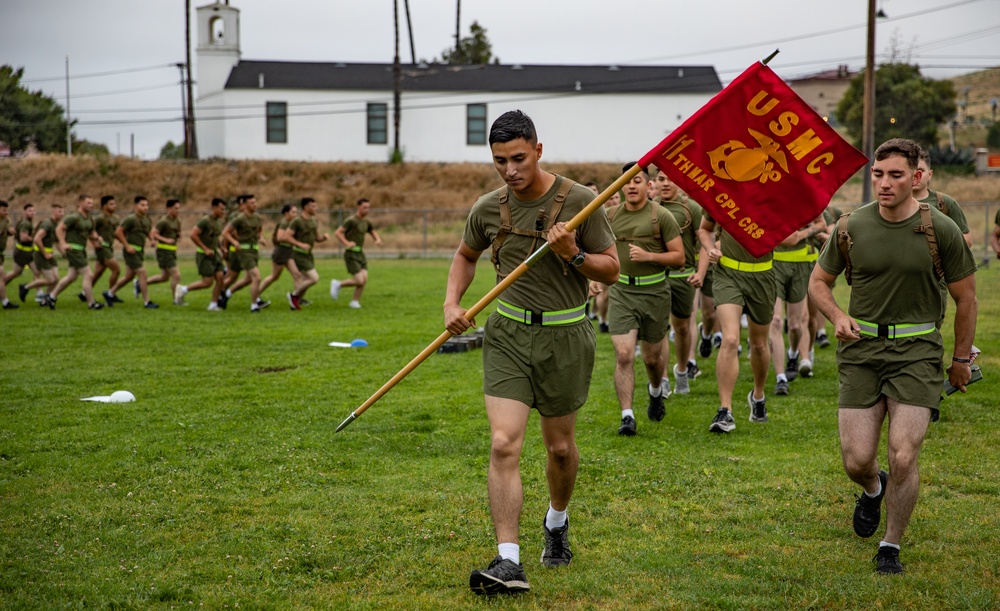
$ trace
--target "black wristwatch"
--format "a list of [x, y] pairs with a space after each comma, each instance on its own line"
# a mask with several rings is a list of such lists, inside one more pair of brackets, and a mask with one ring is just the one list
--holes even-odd
[[586, 253], [581, 249], [575, 256], [568, 261], [569, 264], [578, 269], [585, 261]]

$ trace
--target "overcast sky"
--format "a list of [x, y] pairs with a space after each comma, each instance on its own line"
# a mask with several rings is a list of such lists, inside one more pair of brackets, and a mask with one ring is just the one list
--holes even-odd
[[[846, 64], [854, 71], [864, 67], [867, 0], [688, 0], [461, 0], [461, 33], [466, 37], [473, 20], [485, 27], [496, 55], [506, 64], [622, 64], [713, 65], [725, 85], [752, 63], [780, 47], [781, 52], [770, 65], [782, 78], [791, 79]], [[133, 134], [136, 156], [153, 159], [167, 140], [183, 141], [178, 63], [184, 61], [184, 0], [0, 0], [0, 62], [25, 68], [25, 86], [47, 93], [66, 106], [65, 69], [69, 56], [70, 106], [78, 137], [106, 144], [113, 153], [129, 154]], [[393, 61], [393, 0], [230, 0], [241, 12], [242, 59], [254, 60], [389, 62]], [[894, 45], [900, 57], [919, 64], [927, 77], [942, 78], [1000, 65], [1000, 0], [878, 0], [888, 18], [878, 20], [876, 46], [879, 61], [887, 59]], [[409, 0], [417, 61], [433, 59], [454, 42], [457, 0]], [[411, 61], [403, 0], [399, 0], [402, 62]], [[192, 8], [213, 3], [209, 0], [192, 0]]]

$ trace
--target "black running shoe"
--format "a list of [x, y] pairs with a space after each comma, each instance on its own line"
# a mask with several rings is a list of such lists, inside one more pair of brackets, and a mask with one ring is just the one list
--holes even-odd
[[86, 295], [82, 290], [79, 294], [78, 292], [78, 297], [82, 303], [87, 303], [87, 299]]
[[609, 333], [609, 327], [608, 323], [604, 322], [600, 322], [598, 326], [599, 328], [599, 332], [602, 333]]
[[689, 359], [687, 370], [687, 377], [689, 380], [693, 380], [700, 376], [702, 372], [695, 361]]
[[880, 546], [876, 556], [872, 559], [876, 564], [876, 572], [880, 574], [903, 574], [904, 568], [899, 558], [899, 550], [891, 546]]
[[522, 565], [497, 555], [486, 569], [473, 571], [470, 576], [470, 587], [473, 593], [481, 595], [512, 594], [527, 592], [530, 588]]
[[133, 289], [134, 297], [138, 299], [141, 293], [141, 292], [139, 280], [138, 278], [137, 278], [133, 280]]
[[[2, 305], [3, 309], [8, 310], [16, 309], [20, 307], [19, 305], [12, 302], [8, 300], [8, 302]], [[3, 272], [1, 271], [0, 271], [1, 274]]]
[[18, 284], [18, 294], [21, 302], [24, 302], [29, 291], [26, 284]]
[[816, 341], [817, 345], [821, 348], [828, 348], [831, 344], [825, 331], [819, 331], [816, 336]]
[[159, 305], [154, 302], [150, 301], [145, 303], [144, 307], [147, 309], [158, 309]]
[[621, 424], [618, 430], [618, 435], [623, 436], [634, 436], [636, 433], [636, 420], [631, 416], [624, 416], [621, 421]]
[[111, 294], [109, 290], [105, 294], [106, 298], [108, 295], [114, 303], [124, 303], [124, 300], [123, 300], [115, 294]]
[[569, 565], [573, 555], [570, 549], [568, 538], [568, 531], [569, 525], [567, 517], [566, 523], [563, 527], [551, 530], [546, 527], [543, 519], [543, 527], [545, 543], [541, 558], [541, 564], [546, 567], [550, 568]]
[[88, 307], [92, 310], [98, 310], [102, 309], [106, 306], [105, 305], [99, 302], [95, 301], [91, 303], [90, 303]]
[[877, 497], [871, 497], [864, 493], [856, 497], [856, 505], [853, 516], [853, 525], [855, 533], [859, 536], [865, 538], [872, 536], [877, 530], [880, 524], [881, 510], [881, 504], [886, 491], [888, 475], [884, 470], [880, 470], [878, 474], [881, 486], [881, 491]]
[[650, 420], [657, 422], [662, 421], [665, 415], [664, 395], [661, 389], [661, 395], [657, 397], [649, 396], [649, 401], [647, 409], [647, 415]]
[[792, 357], [787, 355], [786, 360], [786, 364], [785, 368], [786, 372], [791, 371], [798, 371], [799, 365], [799, 356]]
[[299, 304], [302, 308], [303, 307], [311, 306], [313, 302], [307, 299], [303, 298], [299, 298]]
[[226, 295], [225, 291], [221, 292], [217, 302], [219, 307], [222, 309], [227, 309], [228, 300], [231, 298]]
[[259, 309], [263, 309], [268, 307], [271, 305], [271, 301], [267, 300], [263, 300], [259, 297], [256, 303], [256, 304]]
[[775, 385], [775, 394], [778, 395], [784, 396], [789, 394], [789, 385], [787, 380], [778, 380]]
[[120, 300], [115, 296], [108, 291], [103, 291], [102, 295], [106, 302], [108, 307], [113, 307], [114, 303]]
[[56, 299], [50, 295], [46, 295], [43, 300], [42, 305], [49, 307], [50, 310], [54, 310], [56, 307]]
[[698, 348], [701, 358], [707, 358], [711, 355], [712, 349], [712, 340], [711, 336], [706, 337], [703, 333], [703, 323], [698, 323], [699, 344]]
[[719, 409], [710, 426], [710, 432], [719, 433], [728, 433], [735, 429], [735, 423], [731, 411], [724, 408], [724, 407]]
[[766, 406], [766, 397], [759, 400], [753, 399], [753, 390], [751, 390], [748, 395], [747, 400], [751, 411], [748, 419], [752, 422], [756, 422], [760, 423], [767, 422], [768, 418]]

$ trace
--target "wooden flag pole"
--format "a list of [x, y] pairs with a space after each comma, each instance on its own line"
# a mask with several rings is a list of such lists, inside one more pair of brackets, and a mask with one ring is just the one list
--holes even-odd
[[[432, 354], [453, 335], [447, 329], [344, 420], [337, 428], [338, 433], [370, 407]], [[483, 310], [550, 250], [547, 241], [467, 311], [465, 316], [470, 321]], [[566, 230], [573, 231], [594, 212], [604, 205], [611, 196], [622, 188], [644, 168], [636, 164], [620, 177], [566, 223]]]

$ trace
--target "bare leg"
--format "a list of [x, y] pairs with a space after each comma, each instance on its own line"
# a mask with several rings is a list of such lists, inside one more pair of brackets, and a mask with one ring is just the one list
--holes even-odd
[[742, 307], [734, 304], [721, 304], [716, 307], [716, 314], [723, 336], [722, 343], [717, 355], [716, 372], [719, 398], [721, 407], [731, 410], [732, 406], [732, 397], [739, 372], [738, 349], [741, 340], [740, 325], [740, 317], [742, 313]]
[[921, 447], [929, 425], [931, 412], [928, 408], [903, 404], [890, 399], [886, 399], [889, 417], [888, 438], [888, 457], [890, 472], [886, 494], [887, 521], [884, 538], [886, 542], [898, 545], [907, 526], [918, 497], [919, 487], [918, 459]]
[[486, 396], [485, 401], [491, 432], [490, 461], [488, 475], [488, 486], [490, 510], [498, 543], [519, 543], [518, 524], [523, 504], [523, 491], [519, 467], [519, 461], [530, 410], [526, 404], [509, 399]]
[[614, 383], [621, 410], [632, 409], [634, 388], [634, 368], [635, 348], [638, 331], [633, 329], [629, 333], [622, 335], [612, 335], [611, 339], [615, 349], [616, 361], [614, 376]]
[[566, 511], [574, 489], [579, 465], [579, 454], [575, 439], [576, 412], [564, 416], [558, 417], [541, 417], [541, 431], [547, 454], [546, 473], [552, 509], [558, 511]]

